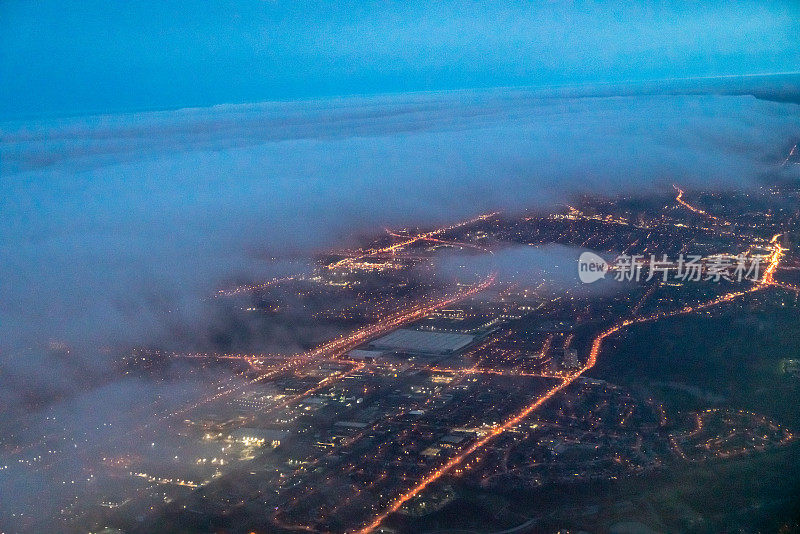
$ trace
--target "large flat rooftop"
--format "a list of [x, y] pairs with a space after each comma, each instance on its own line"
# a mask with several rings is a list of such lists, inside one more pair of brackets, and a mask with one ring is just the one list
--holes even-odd
[[458, 351], [473, 342], [475, 336], [464, 334], [435, 332], [406, 329], [399, 329], [369, 343], [375, 349], [434, 354], [448, 354]]

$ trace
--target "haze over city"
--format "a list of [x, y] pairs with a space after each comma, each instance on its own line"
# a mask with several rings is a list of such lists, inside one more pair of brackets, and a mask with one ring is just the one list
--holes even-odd
[[[0, 8], [0, 434], [0, 532], [774, 532], [799, 531], [797, 454], [800, 355], [798, 347], [800, 144], [800, 8], [795, 2], [691, 3], [508, 2], [489, 6], [465, 2], [253, 2], [112, 4], [95, 2], [5, 2]], [[607, 263], [601, 281], [582, 283], [578, 256], [589, 251]]]

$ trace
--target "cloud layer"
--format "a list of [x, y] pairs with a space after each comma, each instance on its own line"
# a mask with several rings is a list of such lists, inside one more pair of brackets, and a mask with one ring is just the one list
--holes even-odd
[[543, 98], [527, 91], [495, 90], [233, 106], [0, 125], [0, 171], [3, 175], [0, 223], [3, 261], [0, 267], [0, 347], [6, 350], [47, 338], [99, 342], [148, 336], [161, 329], [170, 312], [207, 294], [225, 279], [267, 277], [275, 267], [263, 260], [268, 256], [291, 257], [346, 244], [347, 237], [379, 227], [455, 220], [488, 210], [552, 206], [575, 193], [594, 192], [608, 195], [657, 188], [675, 181], [691, 186], [740, 188], [772, 169], [789, 141], [800, 136], [797, 105], [761, 101], [749, 96], [636, 96], [593, 98]]

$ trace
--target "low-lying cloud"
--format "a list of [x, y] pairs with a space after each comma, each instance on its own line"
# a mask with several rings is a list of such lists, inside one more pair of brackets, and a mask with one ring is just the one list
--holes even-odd
[[0, 247], [4, 256], [0, 266], [0, 348], [2, 355], [52, 339], [90, 345], [164, 338], [203, 319], [204, 309], [194, 304], [228, 280], [256, 280], [281, 270], [267, 258], [289, 259], [348, 244], [352, 236], [386, 226], [435, 223], [460, 219], [485, 211], [551, 207], [577, 193], [591, 192], [609, 195], [657, 189], [674, 182], [705, 187], [740, 188], [775, 170], [787, 143], [800, 137], [797, 105], [758, 100], [750, 96], [694, 95], [561, 98], [540, 96], [524, 90], [492, 90], [248, 105], [0, 124]]
[[443, 255], [437, 265], [440, 276], [458, 281], [479, 281], [491, 273], [499, 283], [516, 285], [521, 288], [538, 288], [537, 294], [554, 296], [566, 293], [589, 297], [606, 295], [631, 289], [631, 284], [616, 282], [612, 276], [587, 285], [580, 281], [578, 274], [578, 258], [587, 249], [559, 244], [547, 244], [539, 246], [517, 245], [499, 250], [490, 255], [467, 255], [456, 253]]

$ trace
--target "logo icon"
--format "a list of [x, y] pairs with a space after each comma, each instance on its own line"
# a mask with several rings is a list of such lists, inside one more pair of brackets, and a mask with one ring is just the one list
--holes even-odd
[[582, 252], [578, 260], [578, 273], [580, 281], [586, 284], [592, 283], [604, 277], [608, 271], [609, 267], [608, 263], [601, 257], [593, 252]]

